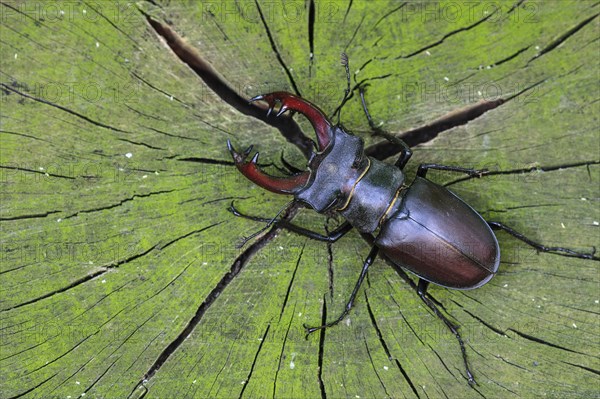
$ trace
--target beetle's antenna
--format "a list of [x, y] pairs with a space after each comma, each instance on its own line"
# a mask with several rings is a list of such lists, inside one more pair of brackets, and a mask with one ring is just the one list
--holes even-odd
[[264, 227], [247, 237], [242, 237], [241, 241], [235, 246], [238, 248], [242, 248], [246, 243], [266, 230], [276, 222], [279, 215], [285, 210], [289, 208], [289, 206], [295, 202], [295, 199], [293, 199], [285, 204], [277, 213], [273, 218], [269, 220]]
[[345, 90], [344, 96], [342, 100], [341, 104], [339, 108], [337, 125], [339, 126], [340, 124], [341, 114], [341, 110], [343, 106], [347, 100], [351, 91], [350, 71], [349, 66], [349, 60], [347, 55], [343, 51], [341, 54], [341, 63], [345, 68], [347, 80], [347, 87]]

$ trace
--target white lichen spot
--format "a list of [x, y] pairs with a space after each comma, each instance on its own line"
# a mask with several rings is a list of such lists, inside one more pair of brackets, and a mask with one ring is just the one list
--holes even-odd
[[477, 94], [481, 97], [482, 96], [482, 92], [480, 91], [478, 91]]
[[143, 175], [142, 178], [142, 179], [146, 179], [148, 176], [147, 175]]
[[14, 59], [17, 59], [18, 58], [18, 54], [16, 52], [14, 55]]
[[431, 56], [431, 54], [427, 49], [425, 52], [426, 55]]
[[571, 325], [575, 328], [577, 328], [577, 325], [574, 323]]
[[599, 304], [600, 302], [600, 300], [595, 300], [594, 302], [597, 304]]
[[170, 99], [172, 102], [174, 99], [174, 98], [171, 94]]
[[449, 80], [449, 78], [448, 77], [444, 77], [444, 79], [447, 83]]
[[124, 155], [128, 158], [132, 158], [133, 154], [130, 152], [129, 152]]
[[242, 386], [243, 385], [247, 383], [246, 382], [248, 381], [245, 380], [241, 381]]
[[62, 218], [60, 218], [56, 220], [58, 221], [56, 222], [60, 223], [62, 220]]
[[96, 42], [96, 48], [99, 48], [100, 44], [99, 42]]
[[86, 393], [85, 392], [80, 395], [82, 397], [86, 396]]
[[100, 282], [103, 284], [107, 283], [106, 282], [106, 280], [104, 279]]
[[46, 172], [43, 174], [47, 177], [51, 176]]
[[564, 224], [564, 223], [561, 222], [561, 226], [564, 230], [566, 228]]
[[157, 171], [154, 172], [155, 175], [159, 175], [159, 172]]
[[193, 380], [192, 384], [196, 384], [197, 380]]
[[87, 14], [87, 10], [85, 9], [83, 9], [82, 12], [84, 15]]
[[383, 369], [387, 371], [389, 370], [389, 367], [387, 366], [383, 366]]
[[504, 284], [503, 286], [504, 288], [508, 287], [508, 284]]
[[39, 167], [39, 170], [42, 171], [44, 170], [44, 167]]
[[78, 381], [74, 382], [77, 384], [75, 385], [80, 385], [80, 382]]
[[207, 262], [203, 262], [202, 265], [205, 266], [207, 265]]
[[278, 246], [279, 251], [280, 250], [281, 250], [285, 249], [281, 246]]
[[301, 317], [302, 316], [302, 312], [299, 312], [298, 315], [298, 317]]
[[351, 320], [349, 316], [347, 319], [346, 317], [345, 324], [348, 326], [352, 325], [351, 324]]
[[596, 221], [594, 221], [593, 220], [592, 225], [597, 226], [599, 226], [600, 224], [600, 222]]
[[540, 50], [540, 47], [539, 46], [535, 46], [536, 51], [537, 50]]
[[296, 354], [294, 351], [291, 355], [291, 357], [292, 357], [289, 365], [290, 369], [294, 369], [295, 367], [294, 358], [295, 360]]
[[490, 65], [486, 66], [486, 70], [487, 68], [488, 70], [492, 68], [492, 67], [493, 66]]
[[583, 197], [581, 197], [582, 202], [583, 201], [587, 201], [587, 198]]

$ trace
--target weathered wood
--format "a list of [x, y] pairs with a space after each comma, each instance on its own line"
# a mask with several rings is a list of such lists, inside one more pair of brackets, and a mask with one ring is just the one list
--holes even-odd
[[[234, 170], [224, 143], [228, 137], [240, 147], [255, 143], [263, 162], [277, 161], [285, 142], [278, 131], [228, 105], [170, 50], [147, 21], [148, 17], [171, 26], [244, 98], [275, 90], [297, 91], [330, 114], [341, 101], [346, 83], [338, 54], [348, 53], [354, 84], [366, 78], [368, 109], [383, 129], [396, 134], [409, 131], [478, 101], [504, 99], [504, 103], [416, 148], [406, 173], [412, 177], [419, 162], [433, 162], [508, 172], [455, 183], [450, 187], [488, 219], [504, 222], [538, 241], [588, 251], [599, 246], [600, 140], [598, 133], [598, 11], [593, 1], [460, 3], [341, 2], [64, 2], [2, 1], [0, 22], [1, 150], [0, 397], [98, 397], [222, 398], [393, 397], [517, 397], [580, 398], [599, 397], [598, 262], [536, 252], [502, 232], [497, 234], [503, 252], [500, 273], [488, 285], [470, 292], [431, 287], [430, 294], [460, 327], [478, 386], [468, 387], [457, 340], [423, 304], [407, 283], [383, 261], [376, 261], [347, 321], [305, 341], [303, 323], [314, 325], [341, 312], [369, 248], [354, 231], [330, 247], [281, 230], [238, 250], [239, 239], [263, 227], [226, 212], [232, 199], [244, 211], [272, 217], [288, 199], [255, 187]], [[374, 144], [356, 92], [341, 113], [344, 125]], [[303, 209], [294, 221], [323, 231], [326, 219]], [[302, 153], [287, 143], [285, 157], [301, 166]], [[451, 182], [461, 176], [431, 172], [434, 181]], [[314, 135], [305, 121], [298, 119], [306, 134]], [[314, 59], [310, 66], [311, 36]]]

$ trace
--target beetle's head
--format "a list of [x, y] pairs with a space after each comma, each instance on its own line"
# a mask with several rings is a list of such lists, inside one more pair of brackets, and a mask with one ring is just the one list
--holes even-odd
[[266, 174], [257, 165], [258, 151], [248, 163], [246, 160], [252, 149], [252, 145], [241, 153], [237, 152], [228, 139], [227, 144], [236, 166], [243, 175], [256, 184], [272, 192], [284, 194], [296, 194], [303, 190], [314, 178], [314, 173], [319, 167], [325, 155], [329, 151], [335, 136], [334, 130], [338, 127], [332, 125], [321, 110], [311, 103], [287, 92], [276, 92], [257, 96], [249, 100], [252, 102], [260, 100], [267, 102], [269, 106], [267, 116], [272, 112], [276, 104], [281, 104], [276, 116], [280, 116], [287, 110], [298, 112], [306, 116], [315, 130], [317, 138], [316, 148], [317, 152], [312, 152], [308, 164], [308, 170], [288, 177], [277, 177]]

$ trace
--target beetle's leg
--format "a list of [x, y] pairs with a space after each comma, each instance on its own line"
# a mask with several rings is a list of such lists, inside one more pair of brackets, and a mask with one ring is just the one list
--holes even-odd
[[351, 309], [356, 296], [359, 289], [365, 277], [369, 267], [374, 261], [377, 255], [379, 249], [377, 246], [373, 246], [365, 261], [358, 280], [353, 290], [344, 310], [338, 318], [332, 321], [320, 326], [314, 327], [308, 327], [304, 325], [307, 335], [318, 330], [333, 326], [337, 324], [344, 319]]
[[541, 252], [556, 253], [566, 256], [599, 261], [600, 257], [595, 256], [596, 250], [594, 246], [592, 253], [584, 253], [561, 247], [550, 247], [533, 241], [527, 237], [511, 228], [499, 222], [487, 221], [488, 225], [495, 230], [502, 230], [532, 247]]
[[480, 177], [489, 173], [487, 169], [480, 170], [460, 167], [443, 165], [437, 164], [421, 164], [418, 169], [417, 176], [425, 178], [428, 171], [430, 169], [449, 171], [463, 173], [473, 177]]
[[462, 338], [458, 330], [458, 326], [455, 325], [442, 314], [437, 307], [433, 301], [426, 296], [426, 292], [429, 285], [428, 281], [421, 279], [419, 279], [417, 290], [418, 295], [423, 301], [435, 314], [439, 318], [445, 323], [448, 328], [455, 336], [459, 343], [468, 379], [469, 384], [472, 385], [476, 383], [476, 382], [470, 370], [467, 359], [467, 355], [464, 343]]
[[406, 164], [412, 156], [412, 151], [408, 145], [404, 141], [392, 134], [387, 133], [382, 129], [375, 125], [367, 108], [364, 93], [364, 86], [359, 86], [359, 92], [363, 108], [368, 121], [369, 125], [375, 134], [379, 135], [385, 138], [389, 141], [401, 147], [400, 155], [398, 159], [395, 164], [399, 169], [403, 169]]
[[402, 146], [402, 149], [399, 157], [395, 164], [399, 169], [403, 169], [406, 164], [412, 156], [412, 151], [405, 142], [396, 136], [391, 135], [388, 137], [386, 137], [388, 140], [395, 144]]
[[[279, 227], [289, 230], [298, 234], [312, 239], [331, 243], [335, 242], [342, 237], [352, 229], [352, 225], [346, 221], [339, 226], [334, 230], [325, 235], [319, 233], [294, 224], [286, 220], [279, 220], [273, 223], [273, 224]], [[273, 219], [271, 219], [247, 215], [240, 212], [234, 206], [232, 202], [228, 210], [236, 216], [256, 221], [268, 223]]]

